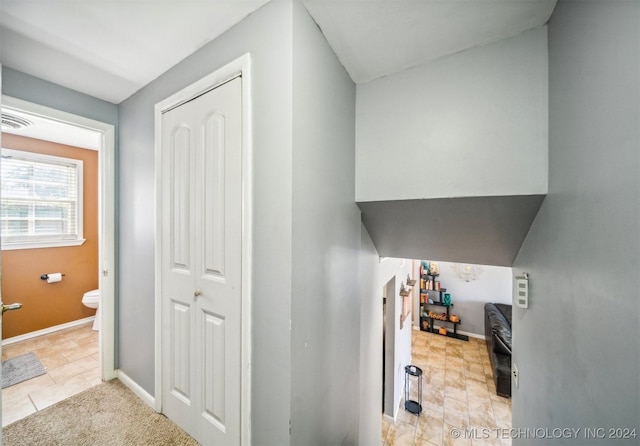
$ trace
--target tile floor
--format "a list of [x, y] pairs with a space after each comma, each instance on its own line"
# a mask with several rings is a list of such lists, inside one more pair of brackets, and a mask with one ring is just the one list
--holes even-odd
[[[412, 334], [412, 364], [423, 369], [423, 393], [422, 398], [423, 412], [418, 417], [404, 410], [404, 399], [401, 404], [395, 425], [382, 420], [382, 445], [387, 446], [421, 445], [419, 446], [478, 445], [504, 446], [512, 444], [507, 432], [511, 427], [511, 400], [498, 396], [495, 392], [495, 387], [485, 341], [470, 337], [468, 342], [420, 331], [414, 330]], [[475, 438], [466, 438], [463, 431], [460, 438], [453, 438], [457, 432], [453, 429], [472, 429], [477, 427]], [[411, 391], [417, 393], [417, 386], [413, 385]]]
[[46, 374], [6, 388], [2, 390], [2, 426], [7, 425], [100, 383], [98, 367], [98, 332], [91, 329], [92, 322], [78, 327], [74, 327], [2, 347], [2, 360], [21, 355], [33, 351], [47, 370]]

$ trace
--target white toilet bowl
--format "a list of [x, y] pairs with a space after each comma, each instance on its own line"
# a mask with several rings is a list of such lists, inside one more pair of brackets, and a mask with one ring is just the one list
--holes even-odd
[[93, 330], [100, 330], [100, 309], [99, 305], [100, 301], [100, 293], [99, 289], [95, 289], [87, 292], [83, 295], [82, 302], [87, 307], [96, 309], [95, 319], [93, 325]]

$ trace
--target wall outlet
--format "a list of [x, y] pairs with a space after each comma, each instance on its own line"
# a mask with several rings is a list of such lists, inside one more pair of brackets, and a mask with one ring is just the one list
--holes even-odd
[[512, 365], [512, 374], [514, 382], [516, 388], [518, 388], [519, 380], [519, 371], [516, 364], [514, 362]]

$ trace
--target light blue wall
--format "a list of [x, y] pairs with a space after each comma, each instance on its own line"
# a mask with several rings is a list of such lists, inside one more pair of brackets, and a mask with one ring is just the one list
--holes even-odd
[[[513, 360], [520, 372], [519, 387], [513, 389], [513, 427], [628, 428], [640, 429], [640, 297], [640, 58], [640, 3], [636, 1], [584, 2], [560, 0], [549, 24], [549, 74], [550, 78], [549, 147], [549, 193], [514, 265], [513, 273], [530, 272], [530, 308], [526, 310], [513, 307]], [[613, 439], [605, 429], [603, 440], [587, 442], [582, 436], [575, 440], [514, 440], [514, 445], [535, 444], [638, 444], [638, 438], [626, 440]]]
[[516, 36], [471, 49], [361, 85], [357, 86], [356, 198], [358, 202], [456, 197], [501, 196], [543, 194], [547, 192], [548, 114], [547, 28], [540, 27]]
[[292, 278], [292, 375], [291, 410], [292, 422], [291, 445], [358, 444], [360, 377], [360, 287], [358, 279], [361, 227], [360, 212], [355, 203], [355, 86], [314, 22], [301, 4], [295, 2], [293, 9], [293, 161]]
[[252, 435], [255, 444], [285, 445], [289, 443], [291, 350], [290, 345], [291, 254], [292, 84], [292, 7], [290, 2], [270, 2], [244, 20], [161, 76], [120, 105], [120, 185], [121, 191], [120, 210], [121, 244], [120, 293], [120, 368], [148, 392], [154, 393], [154, 232], [154, 105], [164, 99], [247, 52], [251, 54], [252, 62], [253, 216], [252, 378]]
[[118, 118], [118, 109], [116, 105], [58, 85], [3, 66], [2, 71], [2, 94], [77, 115], [114, 125], [117, 130]]

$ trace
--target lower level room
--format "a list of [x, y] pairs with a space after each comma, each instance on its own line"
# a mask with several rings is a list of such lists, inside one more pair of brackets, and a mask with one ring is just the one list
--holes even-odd
[[[387, 445], [399, 444], [450, 445], [457, 433], [469, 435], [469, 428], [483, 434], [484, 444], [511, 444], [508, 432], [511, 427], [511, 333], [512, 268], [423, 260], [381, 258], [378, 270], [382, 301], [383, 347], [382, 374], [383, 387], [382, 442]], [[417, 376], [406, 373], [406, 367], [415, 367]]]

